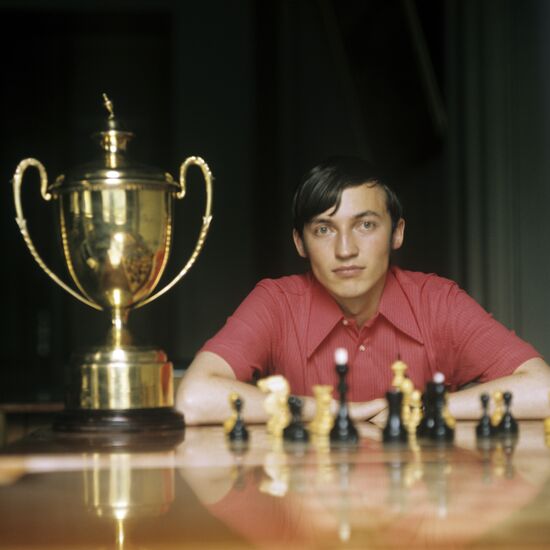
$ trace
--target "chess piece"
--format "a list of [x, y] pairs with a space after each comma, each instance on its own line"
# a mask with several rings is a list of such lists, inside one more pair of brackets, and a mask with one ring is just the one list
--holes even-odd
[[430, 439], [439, 442], [451, 442], [454, 438], [454, 426], [450, 420], [450, 416], [447, 411], [446, 396], [446, 391], [444, 383], [445, 379], [443, 373], [436, 373], [433, 380], [434, 384], [433, 390], [434, 392], [433, 397], [434, 401], [433, 406], [434, 419], [433, 427], [430, 433]]
[[234, 401], [240, 396], [235, 392], [231, 392], [228, 399], [231, 411], [230, 417], [225, 420], [223, 424], [225, 434], [229, 434], [235, 423], [237, 418], [237, 412], [234, 405]]
[[299, 442], [304, 443], [309, 441], [309, 434], [302, 420], [302, 408], [303, 404], [301, 398], [294, 396], [290, 396], [288, 399], [288, 406], [292, 417], [290, 422], [287, 427], [284, 428], [283, 433], [283, 437], [285, 441], [294, 442]]
[[227, 435], [228, 435], [230, 441], [234, 442], [248, 441], [248, 431], [242, 418], [241, 413], [243, 405], [243, 401], [241, 397], [237, 397], [233, 403], [233, 405], [237, 414], [237, 418], [235, 419], [235, 423]]
[[331, 413], [332, 395], [333, 387], [329, 385], [313, 385], [313, 391], [316, 406], [315, 415], [309, 425], [309, 431], [313, 436], [324, 437], [328, 437], [328, 436], [333, 425], [333, 418]]
[[399, 389], [402, 393], [403, 397], [402, 402], [402, 407], [401, 416], [404, 426], [408, 425], [410, 418], [410, 414], [411, 412], [410, 407], [411, 395], [414, 390], [414, 386], [412, 381], [409, 378], [405, 377]]
[[290, 391], [287, 380], [281, 375], [273, 375], [259, 380], [257, 384], [260, 390], [268, 394], [264, 401], [264, 408], [269, 417], [267, 424], [267, 431], [273, 436], [277, 438], [282, 437], [283, 430], [288, 424], [290, 420], [290, 415], [287, 404]]
[[405, 425], [407, 430], [410, 437], [416, 437], [417, 429], [422, 419], [422, 409], [421, 394], [419, 390], [413, 390], [410, 397], [410, 413], [408, 421]]
[[348, 387], [346, 381], [348, 355], [347, 350], [343, 348], [338, 348], [335, 353], [336, 368], [339, 378], [338, 390], [339, 394], [339, 405], [337, 414], [334, 420], [334, 424], [330, 432], [330, 440], [334, 443], [339, 443], [356, 444], [359, 440], [358, 432], [352, 420], [349, 415], [347, 400], [347, 393]]
[[401, 389], [402, 384], [405, 379], [405, 372], [407, 369], [407, 364], [399, 359], [391, 365], [391, 369], [394, 373], [394, 377], [391, 384], [394, 389]]
[[448, 407], [448, 395], [445, 391], [444, 400], [443, 416], [448, 426], [454, 430], [456, 426], [456, 420], [451, 414]]
[[434, 406], [435, 402], [434, 393], [435, 385], [434, 380], [427, 382], [425, 391], [422, 397], [423, 408], [424, 410], [422, 418], [417, 428], [416, 434], [418, 438], [429, 438], [434, 426], [435, 411]]
[[228, 437], [231, 442], [243, 442], [248, 441], [249, 436], [248, 431], [242, 418], [241, 413], [243, 405], [243, 401], [241, 397], [234, 393], [232, 393], [231, 402], [235, 415], [233, 424], [227, 433]]
[[480, 397], [483, 412], [477, 425], [476, 426], [476, 437], [479, 439], [485, 439], [493, 437], [495, 434], [495, 429], [492, 424], [488, 411], [490, 397], [487, 393], [483, 393]]
[[518, 424], [514, 417], [512, 416], [511, 409], [512, 394], [508, 391], [503, 393], [503, 399], [505, 410], [500, 422], [497, 427], [497, 429], [499, 436], [516, 436], [518, 433]]
[[394, 443], [407, 442], [407, 431], [402, 419], [402, 408], [403, 394], [400, 390], [392, 389], [386, 393], [386, 397], [388, 404], [388, 416], [386, 425], [383, 430], [382, 434], [384, 443]]
[[503, 393], [501, 391], [497, 391], [492, 394], [494, 405], [494, 410], [491, 416], [491, 422], [494, 427], [497, 427], [501, 422], [504, 411]]

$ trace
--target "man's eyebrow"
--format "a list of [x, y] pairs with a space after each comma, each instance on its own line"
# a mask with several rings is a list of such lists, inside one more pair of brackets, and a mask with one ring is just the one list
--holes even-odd
[[358, 219], [363, 217], [374, 216], [382, 219], [382, 215], [378, 212], [373, 210], [367, 210], [354, 215], [354, 218]]
[[[382, 216], [379, 212], [372, 210], [366, 210], [358, 213], [353, 216], [354, 219], [359, 219], [365, 217], [373, 216], [378, 218], [382, 218]], [[330, 224], [333, 220], [332, 215], [327, 216], [317, 216], [312, 218], [308, 223], [312, 224], [313, 223], [323, 223]]]
[[332, 223], [332, 218], [328, 217], [316, 216], [311, 219], [309, 223]]

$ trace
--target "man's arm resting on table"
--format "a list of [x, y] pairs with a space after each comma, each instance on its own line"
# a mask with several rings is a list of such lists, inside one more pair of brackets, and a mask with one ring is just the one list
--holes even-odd
[[[177, 391], [176, 406], [184, 413], [187, 425], [202, 424], [214, 424], [221, 423], [231, 415], [229, 396], [231, 392], [237, 392], [244, 401], [243, 414], [245, 421], [261, 423], [267, 421], [267, 414], [264, 409], [263, 405], [266, 395], [254, 385], [238, 381], [230, 365], [217, 354], [210, 352], [201, 352], [196, 357], [187, 370]], [[385, 399], [378, 399], [363, 403], [350, 403], [349, 408], [351, 417], [361, 420], [365, 420], [375, 415], [386, 406]], [[306, 421], [312, 418], [315, 412], [315, 400], [311, 397], [302, 397], [303, 403], [303, 416]], [[333, 400], [332, 407], [333, 414], [337, 409], [337, 402]]]
[[480, 394], [485, 393], [491, 394], [495, 391], [509, 391], [513, 394], [511, 410], [515, 418], [522, 419], [541, 419], [550, 416], [549, 392], [550, 388], [550, 367], [541, 358], [533, 358], [520, 365], [513, 374], [449, 394], [448, 406], [451, 415], [458, 419], [478, 419], [481, 414]]
[[230, 416], [232, 412], [229, 402], [229, 395], [233, 392], [237, 392], [244, 401], [243, 416], [248, 422], [265, 422], [266, 414], [263, 408], [263, 402], [265, 395], [256, 387], [250, 384], [238, 381], [230, 365], [220, 356], [211, 352], [200, 352], [195, 358], [185, 373], [177, 392], [176, 401], [176, 406], [184, 413], [187, 424], [210, 424], [221, 423]]

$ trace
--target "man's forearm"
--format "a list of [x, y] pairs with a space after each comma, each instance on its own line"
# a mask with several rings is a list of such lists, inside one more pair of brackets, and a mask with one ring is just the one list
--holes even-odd
[[214, 376], [206, 378], [183, 380], [182, 385], [178, 391], [177, 406], [185, 414], [186, 424], [220, 424], [232, 414], [229, 397], [232, 392], [236, 392], [243, 400], [242, 416], [245, 421], [253, 423], [265, 422], [267, 418], [263, 405], [265, 395], [255, 386], [242, 382]]
[[[254, 385], [215, 376], [194, 381], [185, 379], [178, 393], [177, 407], [184, 412], [187, 424], [217, 424], [221, 423], [232, 414], [228, 396], [233, 392], [237, 392], [244, 402], [242, 415], [244, 420], [251, 423], [262, 423], [267, 421], [268, 417], [264, 407], [264, 400], [268, 396]], [[349, 414], [355, 420], [362, 421], [372, 418], [386, 407], [385, 399], [377, 399], [369, 402], [359, 402], [349, 403]], [[302, 416], [304, 421], [309, 421], [314, 417], [316, 410], [315, 398], [309, 396], [300, 396], [303, 402]], [[331, 405], [331, 415], [335, 415], [338, 409], [338, 401], [333, 399]]]
[[511, 375], [478, 385], [450, 394], [448, 404], [451, 415], [458, 419], [476, 419], [480, 417], [482, 412], [480, 396], [483, 392], [491, 395], [496, 391], [510, 391], [513, 395], [511, 410], [513, 415], [519, 419], [540, 419], [550, 416], [549, 396], [550, 382], [550, 368], [542, 359], [533, 359], [526, 362]]

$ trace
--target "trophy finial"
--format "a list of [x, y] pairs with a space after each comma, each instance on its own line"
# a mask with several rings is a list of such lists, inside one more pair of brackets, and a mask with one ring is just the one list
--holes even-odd
[[[113, 103], [109, 98], [106, 93], [102, 93], [103, 103], [109, 114], [105, 130], [97, 134], [100, 139], [100, 143], [102, 147], [109, 155], [126, 150], [127, 143], [133, 136], [132, 132], [124, 131], [119, 123], [115, 118], [114, 112]], [[114, 168], [116, 163], [113, 157], [107, 161], [110, 168]]]
[[113, 104], [111, 100], [108, 97], [106, 93], [103, 93], [102, 95], [105, 108], [106, 108], [109, 113], [109, 120], [113, 120], [114, 119], [114, 115]]

